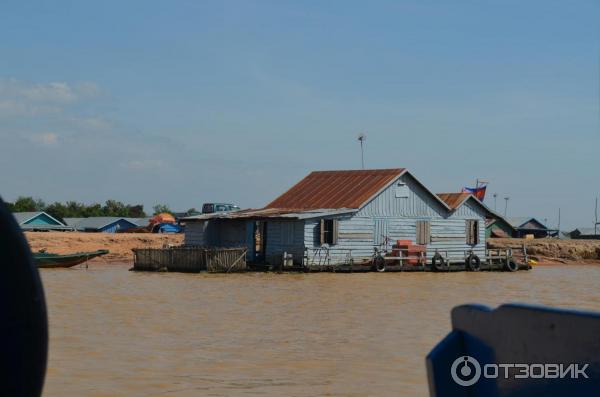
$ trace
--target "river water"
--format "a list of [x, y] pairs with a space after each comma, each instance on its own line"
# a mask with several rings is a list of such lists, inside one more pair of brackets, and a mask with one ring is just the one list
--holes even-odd
[[255, 273], [222, 275], [212, 274], [138, 273], [126, 271], [129, 265], [101, 265], [84, 268], [41, 270], [48, 305], [50, 328], [50, 350], [44, 396], [419, 396], [428, 395], [424, 357], [450, 330], [449, 310], [456, 305], [476, 302], [494, 306], [507, 302], [524, 302], [564, 307], [600, 310], [600, 266], [570, 266], [538, 267], [529, 272], [505, 273], [459, 273], [271, 274]]

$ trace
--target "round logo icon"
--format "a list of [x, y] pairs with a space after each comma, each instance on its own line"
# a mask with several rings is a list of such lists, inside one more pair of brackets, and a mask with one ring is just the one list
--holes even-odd
[[481, 376], [481, 367], [478, 361], [474, 358], [470, 356], [461, 356], [456, 359], [453, 363], [451, 367], [451, 376], [455, 383], [462, 386], [472, 386], [478, 381]]

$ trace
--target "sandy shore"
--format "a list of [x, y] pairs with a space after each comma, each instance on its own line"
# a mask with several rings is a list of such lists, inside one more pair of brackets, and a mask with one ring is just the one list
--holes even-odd
[[540, 265], [563, 264], [600, 264], [600, 240], [571, 240], [549, 239], [540, 239], [530, 240], [507, 238], [491, 238], [487, 240], [488, 248], [495, 248], [504, 249], [509, 248], [520, 249], [525, 243], [528, 254], [532, 259], [538, 260]]
[[72, 232], [26, 232], [25, 234], [33, 253], [44, 248], [49, 252], [62, 254], [86, 251], [94, 251], [100, 249], [107, 249], [111, 252], [103, 257], [92, 259], [96, 263], [100, 263], [133, 262], [133, 254], [131, 250], [134, 248], [159, 248], [166, 244], [179, 245], [183, 243], [183, 234], [154, 234], [150, 233], [130, 234], [94, 233]]

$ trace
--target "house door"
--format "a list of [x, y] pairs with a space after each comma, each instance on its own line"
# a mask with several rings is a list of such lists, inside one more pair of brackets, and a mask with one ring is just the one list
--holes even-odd
[[266, 221], [255, 221], [254, 224], [254, 234], [253, 232], [254, 240], [254, 263], [264, 263], [266, 258], [267, 231], [267, 225]]

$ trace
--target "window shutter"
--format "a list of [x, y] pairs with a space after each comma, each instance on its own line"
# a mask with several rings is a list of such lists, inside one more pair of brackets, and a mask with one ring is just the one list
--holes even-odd
[[319, 229], [320, 233], [320, 243], [322, 246], [325, 242], [325, 221], [324, 219], [320, 219]]
[[337, 219], [335, 219], [331, 222], [333, 223], [332, 238], [332, 244], [337, 244], [338, 237], [339, 223]]
[[470, 245], [475, 245], [479, 244], [479, 221], [477, 220], [466, 220], [466, 243]]
[[416, 243], [420, 245], [426, 245], [431, 243], [431, 230], [429, 221], [416, 221]]
[[466, 244], [470, 244], [471, 228], [470, 222], [471, 221], [467, 220], [465, 222], [465, 232]]

